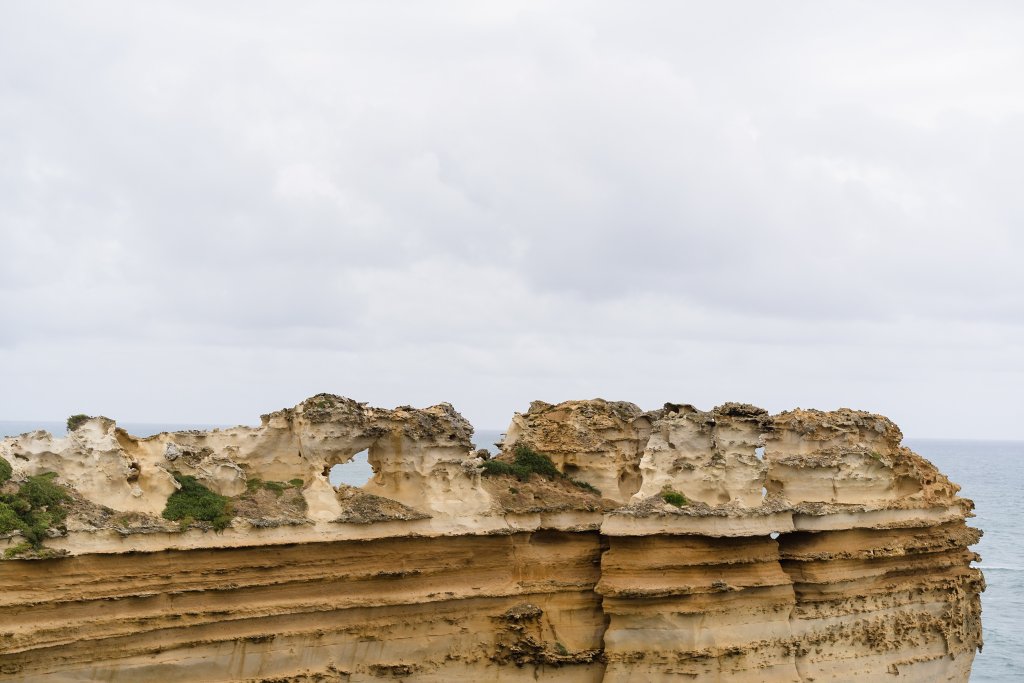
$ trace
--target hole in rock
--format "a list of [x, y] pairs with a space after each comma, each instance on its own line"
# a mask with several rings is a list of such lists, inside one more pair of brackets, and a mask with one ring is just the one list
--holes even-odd
[[771, 531], [770, 536], [772, 539], [778, 539], [780, 535], [780, 533], [778, 532], [772, 532]]
[[764, 499], [767, 495], [768, 492], [766, 488], [764, 487], [762, 487], [762, 499]]
[[758, 446], [755, 450], [755, 454], [757, 458], [763, 461], [765, 456], [765, 446]]
[[368, 448], [356, 454], [347, 462], [333, 465], [329, 470], [328, 477], [330, 484], [336, 488], [341, 484], [357, 487], [362, 487], [373, 477], [374, 473], [368, 461]]
[[482, 430], [475, 431], [472, 441], [475, 449], [481, 449], [488, 450], [492, 455], [497, 453], [500, 449], [499, 445], [503, 440], [505, 436], [504, 432], [500, 430]]

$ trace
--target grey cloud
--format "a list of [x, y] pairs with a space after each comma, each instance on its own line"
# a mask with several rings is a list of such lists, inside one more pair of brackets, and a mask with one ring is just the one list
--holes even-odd
[[[1021, 32], [1024, 15], [1014, 4], [913, 3], [869, 12], [857, 3], [731, 4], [698, 7], [656, 2], [640, 11], [613, 3], [404, 5], [310, 3], [287, 9], [275, 3], [13, 3], [4, 6], [0, 35], [0, 379], [9, 390], [0, 417], [50, 416], [54, 393], [85, 401], [99, 382], [169, 384], [157, 398], [138, 389], [132, 402], [104, 394], [112, 413], [146, 409], [135, 417], [216, 420], [223, 405], [268, 408], [325, 388], [385, 403], [465, 399], [489, 427], [537, 394], [549, 399], [602, 394], [634, 400], [747, 400], [882, 404], [923, 433], [947, 428], [926, 416], [935, 401], [954, 398], [960, 386], [1013, 399], [1003, 378], [1022, 372], [1022, 201], [1016, 182], [1024, 141]], [[939, 387], [927, 368], [950, 367], [950, 386]], [[215, 382], [222, 387], [196, 400], [188, 388]], [[919, 406], [906, 384], [932, 392]]]

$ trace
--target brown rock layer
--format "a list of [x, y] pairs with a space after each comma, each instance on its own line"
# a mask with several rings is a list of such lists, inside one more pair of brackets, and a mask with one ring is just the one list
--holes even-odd
[[[450, 406], [385, 410], [321, 394], [293, 408], [264, 416], [260, 427], [131, 437], [106, 418], [93, 418], [63, 439], [38, 432], [0, 441], [0, 456], [12, 465], [12, 479], [0, 488], [0, 502], [11, 507], [28, 478], [50, 471], [67, 491], [66, 520], [53, 526], [41, 549], [28, 548], [26, 528], [9, 528], [0, 538], [8, 558], [0, 563], [0, 679], [27, 681], [376, 681], [843, 681], [847, 680], [966, 681], [981, 635], [979, 595], [985, 585], [969, 548], [981, 534], [965, 525], [973, 505], [927, 461], [900, 445], [902, 434], [884, 417], [858, 411], [791, 411], [774, 416], [747, 404], [726, 404], [708, 412], [675, 403], [650, 413], [622, 401], [536, 402], [510, 426], [500, 468], [470, 451], [471, 426]], [[205, 521], [174, 522], [159, 516], [184, 474], [224, 497], [230, 518], [221, 532]], [[366, 448], [376, 476], [364, 489], [330, 487], [326, 470]], [[548, 455], [560, 474], [532, 475], [514, 459], [523, 446]]]

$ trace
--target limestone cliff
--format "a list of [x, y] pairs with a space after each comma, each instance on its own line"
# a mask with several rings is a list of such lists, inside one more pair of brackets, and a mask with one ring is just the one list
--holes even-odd
[[[969, 548], [981, 534], [965, 524], [973, 507], [933, 465], [901, 445], [902, 433], [887, 418], [855, 410], [768, 412], [733, 402], [706, 412], [681, 403], [646, 412], [631, 403], [602, 401], [536, 402], [513, 418], [499, 457], [471, 451], [472, 427], [450, 405], [386, 410], [323, 393], [291, 408], [264, 415], [260, 426], [133, 437], [106, 418], [90, 418], [61, 439], [41, 431], [1, 440], [0, 517], [0, 675], [4, 680], [259, 681], [845, 681], [849, 680], [966, 681], [981, 635], [979, 595], [985, 585]], [[330, 486], [328, 470], [366, 449], [375, 477], [362, 489]]]

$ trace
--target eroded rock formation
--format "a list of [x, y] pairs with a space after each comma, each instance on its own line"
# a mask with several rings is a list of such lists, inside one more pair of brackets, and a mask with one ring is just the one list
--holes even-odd
[[[261, 426], [132, 437], [107, 418], [92, 418], [61, 439], [40, 431], [0, 441], [0, 456], [11, 465], [11, 477], [0, 489], [10, 513], [0, 546], [8, 551], [0, 566], [0, 678], [13, 680], [252, 681], [843, 681], [847, 680], [966, 681], [981, 635], [979, 594], [985, 584], [970, 549], [981, 533], [965, 525], [973, 505], [931, 464], [902, 445], [899, 429], [884, 417], [854, 410], [768, 412], [733, 402], [708, 411], [674, 403], [647, 413], [631, 403], [596, 400], [533, 405], [514, 417], [497, 460], [471, 450], [472, 427], [449, 405], [387, 410], [324, 394], [262, 417]], [[42, 478], [67, 492], [43, 542], [31, 536], [22, 488]], [[169, 498], [190, 485], [208, 493], [223, 517], [165, 519]], [[375, 477], [362, 489], [330, 486], [328, 469], [366, 449]], [[558, 472], [530, 473], [538, 453], [548, 455]]]

